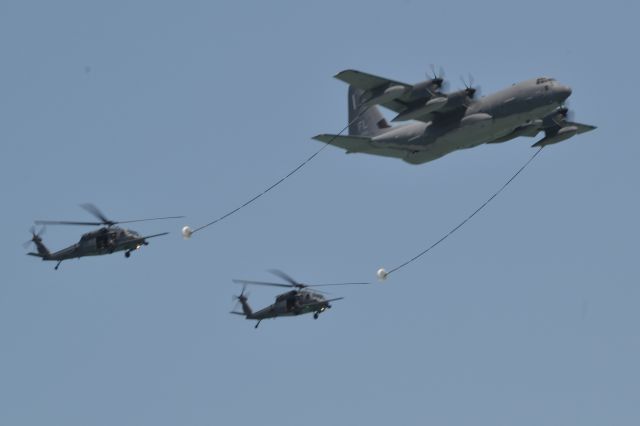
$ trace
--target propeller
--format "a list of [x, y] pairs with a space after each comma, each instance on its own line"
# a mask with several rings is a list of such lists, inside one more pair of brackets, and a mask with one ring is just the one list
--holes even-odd
[[570, 109], [569, 105], [566, 101], [558, 110], [558, 114], [562, 117], [563, 120], [568, 121], [573, 121], [574, 119], [575, 114], [573, 110], [571, 109]]
[[150, 218], [133, 220], [121, 221], [113, 221], [109, 219], [94, 205], [90, 203], [86, 203], [79, 206], [100, 220], [99, 222], [77, 221], [60, 221], [38, 220], [34, 222], [37, 224], [70, 225], [83, 225], [96, 226], [105, 225], [108, 227], [118, 224], [130, 223], [148, 221], [183, 218], [185, 216], [174, 216]]
[[470, 73], [468, 76], [468, 81], [464, 81], [466, 80], [461, 76], [460, 78], [463, 85], [464, 85], [466, 94], [469, 99], [473, 99], [477, 96], [480, 96], [481, 90], [479, 86], [474, 86], [474, 79], [473, 77]]
[[433, 83], [437, 88], [439, 90], [445, 91], [448, 89], [444, 86], [448, 86], [448, 83], [444, 80], [445, 74], [444, 69], [441, 65], [436, 73], [435, 64], [430, 64], [430, 69], [431, 73], [427, 72], [425, 74], [427, 78], [431, 79]]
[[550, 126], [554, 126], [563, 127], [566, 121], [573, 121], [574, 113], [569, 107], [567, 103], [566, 103], [558, 108], [546, 118], [545, 117], [545, 122]]
[[23, 246], [26, 250], [31, 244], [35, 244], [38, 243], [42, 241], [42, 234], [43, 236], [46, 230], [46, 227], [42, 227], [39, 232], [36, 232], [36, 230], [35, 226], [31, 226], [30, 231], [31, 235], [32, 233], [32, 238], [24, 243], [23, 242]]

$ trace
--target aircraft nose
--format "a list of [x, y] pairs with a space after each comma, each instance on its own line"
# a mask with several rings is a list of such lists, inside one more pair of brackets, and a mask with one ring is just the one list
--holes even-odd
[[560, 97], [562, 101], [566, 100], [571, 94], [572, 93], [572, 89], [568, 86], [560, 85], [557, 89], [559, 97]]

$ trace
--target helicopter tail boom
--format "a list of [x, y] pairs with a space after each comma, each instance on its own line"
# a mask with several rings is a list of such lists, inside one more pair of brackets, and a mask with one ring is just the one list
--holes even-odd
[[241, 303], [243, 312], [246, 317], [248, 318], [252, 316], [253, 312], [250, 306], [247, 301], [247, 297], [243, 295], [242, 295], [238, 297], [239, 302]]

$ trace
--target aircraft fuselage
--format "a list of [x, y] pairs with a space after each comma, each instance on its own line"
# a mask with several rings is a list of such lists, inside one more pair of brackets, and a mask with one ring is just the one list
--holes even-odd
[[520, 136], [516, 130], [536, 120], [541, 120], [560, 106], [571, 93], [571, 89], [549, 78], [539, 78], [522, 82], [477, 100], [472, 101], [459, 120], [439, 121], [437, 117], [429, 123], [417, 122], [395, 127], [371, 139], [374, 147], [397, 149], [407, 152], [403, 159], [411, 164], [421, 164], [438, 158], [457, 150], [474, 147], [480, 144], [507, 140]]

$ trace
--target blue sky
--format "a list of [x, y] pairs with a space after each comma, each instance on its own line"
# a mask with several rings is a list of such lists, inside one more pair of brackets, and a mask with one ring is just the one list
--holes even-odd
[[[317, 424], [561, 425], [637, 425], [640, 421], [640, 324], [637, 262], [639, 147], [634, 126], [639, 65], [636, 53], [638, 5], [631, 2], [590, 3], [438, 2], [166, 2], [4, 1], [0, 5], [0, 117], [0, 186], [3, 196], [3, 241], [0, 245], [0, 425], [102, 425]], [[352, 155], [328, 147], [312, 163], [254, 205], [184, 242], [178, 232], [184, 223], [197, 226], [225, 213], [291, 170], [320, 146], [310, 136], [339, 131], [346, 123], [346, 86], [331, 77], [341, 69], [354, 68], [410, 83], [422, 80], [431, 63], [444, 66], [453, 89], [470, 72], [485, 94], [538, 75], [553, 76], [574, 89], [570, 100], [578, 121], [598, 125], [598, 130], [544, 150], [512, 186], [461, 230], [422, 259], [378, 284], [375, 269], [396, 266], [446, 233], [497, 189], [533, 152], [526, 138], [457, 153], [419, 167], [391, 159]], [[126, 259], [120, 254], [63, 263], [60, 270], [26, 255], [22, 247], [33, 219], [90, 220], [77, 204], [92, 201], [114, 220], [163, 215], [187, 215], [187, 220], [131, 226], [143, 234], [172, 231]], [[268, 268], [281, 268], [304, 282], [375, 281], [370, 288], [343, 288], [333, 294], [346, 297], [315, 322], [310, 316], [264, 322], [256, 332], [251, 323], [228, 313], [239, 290], [230, 279], [268, 279]], [[76, 241], [84, 228], [48, 227], [44, 240], [54, 250]], [[257, 307], [271, 303], [275, 291], [252, 288], [250, 302]]]

